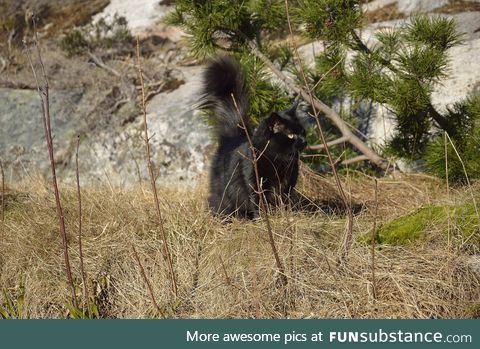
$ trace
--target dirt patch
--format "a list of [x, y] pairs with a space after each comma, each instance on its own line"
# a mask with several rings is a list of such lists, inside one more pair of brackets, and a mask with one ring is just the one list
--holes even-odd
[[7, 1], [0, 3], [0, 41], [7, 42], [11, 44], [17, 45], [21, 44], [24, 35], [32, 32], [32, 24], [29, 18], [34, 14], [38, 20], [38, 27], [41, 32], [50, 35], [54, 35], [67, 28], [84, 25], [90, 20], [93, 15], [103, 10], [109, 4], [110, 0], [56, 0], [52, 1], [44, 0], [39, 1], [31, 0], [21, 0], [17, 1]]

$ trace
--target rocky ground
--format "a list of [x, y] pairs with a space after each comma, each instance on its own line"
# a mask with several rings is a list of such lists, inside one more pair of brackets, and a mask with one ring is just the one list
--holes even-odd
[[[93, 50], [69, 57], [59, 46], [66, 32], [73, 27], [96, 23], [102, 18], [113, 18], [115, 13], [125, 16], [132, 34], [140, 36], [148, 99], [147, 109], [152, 137], [153, 158], [159, 173], [159, 182], [192, 184], [205, 171], [211, 143], [208, 128], [193, 107], [197, 100], [201, 66], [188, 57], [182, 41], [182, 32], [162, 24], [162, 18], [169, 9], [169, 1], [147, 0], [133, 2], [124, 0], [62, 1], [22, 1], [0, 3], [2, 25], [0, 54], [0, 157], [4, 164], [7, 180], [11, 181], [38, 173], [48, 174], [48, 158], [43, 137], [40, 103], [21, 43], [23, 37], [31, 38], [32, 24], [25, 20], [25, 14], [36, 12], [41, 19], [38, 25], [42, 50], [51, 86], [51, 102], [57, 161], [62, 180], [73, 180], [76, 137], [81, 136], [80, 155], [80, 170], [84, 181], [91, 183], [108, 181], [113, 184], [126, 184], [135, 182], [147, 175], [143, 159], [142, 120], [139, 108], [139, 82], [134, 59], [134, 39], [113, 50]], [[477, 56], [480, 49], [480, 1], [374, 0], [364, 5], [372, 22], [362, 33], [368, 39], [377, 28], [396, 27], [415, 11], [425, 11], [455, 18], [461, 31], [465, 32], [465, 44], [451, 50], [450, 77], [433, 93], [436, 107], [443, 108], [480, 88], [480, 62]], [[379, 112], [372, 124], [369, 135], [373, 142], [380, 143], [391, 133], [389, 115]], [[302, 49], [306, 55], [321, 44], [313, 42]]]

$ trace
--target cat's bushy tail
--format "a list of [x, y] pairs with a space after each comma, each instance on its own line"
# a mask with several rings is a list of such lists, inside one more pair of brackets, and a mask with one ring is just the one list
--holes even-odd
[[242, 120], [248, 131], [250, 131], [250, 125], [248, 116], [249, 100], [248, 88], [243, 74], [238, 63], [232, 57], [224, 56], [214, 60], [206, 67], [203, 77], [203, 88], [201, 101], [199, 107], [201, 109], [212, 113], [214, 118], [214, 123], [220, 139], [245, 138], [245, 130], [241, 128], [242, 124]]

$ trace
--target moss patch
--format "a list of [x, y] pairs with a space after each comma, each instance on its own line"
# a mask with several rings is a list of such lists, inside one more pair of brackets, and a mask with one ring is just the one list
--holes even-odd
[[402, 245], [410, 243], [420, 238], [424, 235], [425, 230], [431, 223], [440, 221], [446, 217], [444, 207], [424, 207], [410, 214], [393, 220], [383, 225], [378, 229], [377, 236], [377, 242], [383, 244]]
[[[423, 237], [430, 227], [436, 227], [447, 234], [448, 230], [448, 222], [450, 219], [450, 233], [461, 238], [464, 242], [467, 238], [470, 243], [480, 243], [480, 234], [478, 218], [475, 211], [473, 204], [466, 204], [457, 206], [432, 206], [421, 208], [407, 215], [395, 219], [380, 226], [377, 232], [377, 241], [379, 244], [402, 245], [407, 245]], [[363, 237], [365, 242], [370, 243], [370, 233]]]

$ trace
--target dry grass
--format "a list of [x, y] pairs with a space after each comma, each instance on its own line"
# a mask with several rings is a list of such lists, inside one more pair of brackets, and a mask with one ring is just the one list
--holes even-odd
[[[166, 316], [177, 318], [455, 318], [470, 317], [480, 297], [479, 279], [467, 265], [469, 256], [455, 239], [447, 241], [446, 227], [430, 228], [423, 239], [409, 246], [378, 246], [375, 255], [376, 301], [372, 293], [370, 247], [360, 242], [359, 236], [370, 233], [374, 218], [374, 179], [359, 175], [342, 181], [356, 201], [367, 202], [367, 207], [354, 221], [354, 243], [345, 267], [338, 271], [335, 264], [346, 222], [345, 218], [284, 212], [278, 212], [270, 217], [279, 252], [289, 280], [286, 293], [276, 281], [278, 277], [263, 221], [239, 221], [223, 224], [208, 213], [206, 205], [206, 191], [198, 188], [188, 192], [169, 188], [159, 190], [161, 209], [164, 213], [174, 266], [178, 278], [179, 303], [169, 304], [170, 286], [167, 266], [162, 256], [162, 240], [151, 195], [146, 186], [128, 189], [82, 188], [83, 224], [83, 250], [90, 289], [103, 317], [116, 318], [143, 318], [153, 316], [156, 312], [130, 247], [135, 246], [158, 303]], [[0, 233], [0, 283], [14, 299], [25, 285], [25, 309], [22, 316], [32, 318], [61, 318], [67, 316], [65, 305], [69, 297], [62, 257], [62, 247], [57, 228], [54, 201], [46, 183], [32, 180], [28, 183], [17, 184], [7, 197], [4, 228]], [[435, 203], [446, 204], [448, 199], [443, 183], [426, 177], [414, 176], [399, 180], [383, 179], [378, 180], [378, 224], [412, 211], [414, 208]], [[76, 189], [63, 187], [62, 193], [73, 268], [78, 294], [82, 292], [80, 266], [77, 245], [78, 218]], [[314, 177], [304, 171], [302, 188], [311, 193], [319, 193], [318, 188], [332, 187], [331, 180]], [[470, 200], [467, 191], [460, 189], [450, 194], [457, 202]], [[0, 306], [5, 301], [0, 294]]]

